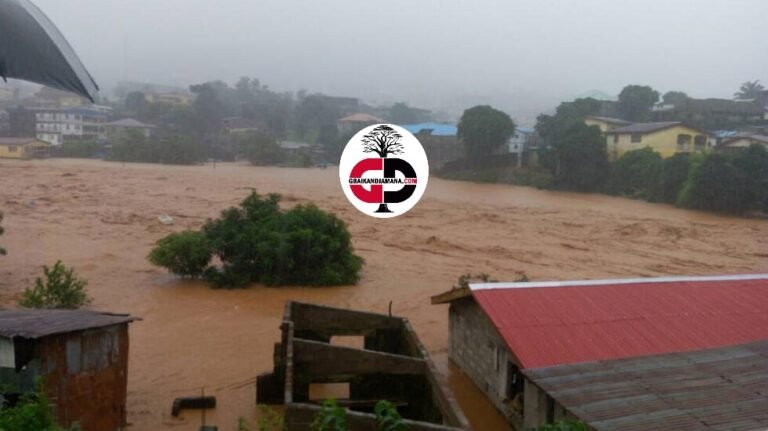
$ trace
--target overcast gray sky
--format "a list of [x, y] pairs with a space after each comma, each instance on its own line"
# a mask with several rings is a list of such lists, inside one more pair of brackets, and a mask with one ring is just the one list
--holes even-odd
[[595, 88], [613, 94], [629, 83], [649, 84], [661, 92], [676, 88], [696, 97], [730, 97], [742, 81], [759, 79], [768, 85], [768, 0], [401, 0], [389, 1], [343, 0], [33, 0], [61, 29], [98, 82], [108, 88], [121, 79], [184, 85], [215, 79], [231, 82], [243, 75], [257, 77], [274, 88], [284, 90], [306, 89], [341, 95], [359, 96], [376, 101], [402, 100], [433, 106], [464, 100], [498, 100], [511, 110], [526, 110], [520, 104], [538, 108]]

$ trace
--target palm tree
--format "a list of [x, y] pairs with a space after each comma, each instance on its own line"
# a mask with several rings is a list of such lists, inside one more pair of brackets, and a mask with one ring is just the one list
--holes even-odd
[[759, 99], [765, 89], [759, 82], [759, 80], [754, 81], [748, 81], [744, 83], [740, 86], [740, 90], [733, 95], [737, 99]]

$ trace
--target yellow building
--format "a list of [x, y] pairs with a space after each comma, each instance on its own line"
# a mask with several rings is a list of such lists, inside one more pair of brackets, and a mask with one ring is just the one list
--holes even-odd
[[658, 122], [654, 123], [638, 123], [606, 131], [607, 141], [607, 150], [610, 159], [615, 160], [628, 151], [649, 147], [659, 153], [664, 159], [679, 153], [704, 152], [713, 150], [716, 142], [714, 135], [706, 131], [688, 126], [680, 122]]
[[767, 151], [768, 149], [768, 136], [763, 135], [749, 134], [744, 134], [727, 139], [723, 142], [723, 146], [726, 150], [731, 151], [746, 148], [752, 145], [756, 144], [764, 146]]
[[145, 93], [144, 95], [146, 100], [150, 103], [165, 103], [173, 105], [188, 105], [192, 103], [193, 99], [192, 95], [182, 93], [174, 92], [168, 92], [166, 93]]
[[587, 126], [598, 126], [603, 133], [607, 132], [614, 129], [631, 125], [632, 123], [628, 121], [616, 118], [595, 116], [589, 116], [584, 119]]
[[26, 159], [47, 157], [49, 154], [50, 144], [39, 140], [35, 138], [4, 138], [0, 137], [0, 158]]

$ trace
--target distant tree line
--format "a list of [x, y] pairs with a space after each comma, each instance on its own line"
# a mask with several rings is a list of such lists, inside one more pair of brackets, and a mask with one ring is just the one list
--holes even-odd
[[[252, 150], [251, 146], [243, 147], [239, 141], [224, 133], [222, 119], [236, 117], [251, 121], [263, 135], [258, 139], [289, 140], [302, 141], [317, 145], [323, 150], [329, 159], [336, 159], [350, 137], [339, 132], [336, 122], [347, 113], [337, 98], [317, 93], [309, 95], [304, 89], [295, 93], [274, 91], [256, 79], [244, 77], [231, 86], [221, 81], [212, 81], [190, 86], [190, 90], [196, 97], [191, 105], [177, 105], [160, 102], [150, 103], [142, 92], [128, 92], [123, 103], [115, 106], [115, 116], [135, 118], [177, 135], [184, 135], [202, 144], [206, 156], [224, 160], [234, 160], [237, 156], [253, 160], [250, 154], [240, 153], [243, 149]], [[376, 115], [396, 124], [414, 123], [430, 121], [432, 116], [430, 111], [412, 107], [402, 102], [386, 107], [368, 106], [355, 101], [354, 109]], [[270, 163], [288, 155], [276, 156], [277, 150], [272, 147], [274, 153]]]

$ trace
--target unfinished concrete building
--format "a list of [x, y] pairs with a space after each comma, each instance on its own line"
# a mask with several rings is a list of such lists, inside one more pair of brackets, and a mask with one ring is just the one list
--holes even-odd
[[[406, 319], [384, 315], [288, 301], [281, 327], [283, 340], [275, 345], [273, 372], [259, 376], [257, 380], [257, 402], [267, 404], [286, 404], [285, 420], [287, 428], [293, 431], [310, 430], [322, 399], [315, 399], [311, 394], [313, 385], [348, 384], [346, 397], [338, 397], [338, 404], [347, 408], [350, 431], [374, 431], [378, 428], [372, 411], [376, 402], [386, 400], [393, 403], [413, 431], [470, 429], [468, 423], [446, 386], [438, 377], [434, 365]], [[337, 345], [336, 337], [361, 337], [361, 346]]]
[[68, 427], [77, 423], [83, 431], [115, 431], [124, 429], [126, 425], [126, 412], [128, 349], [129, 345], [128, 324], [138, 318], [123, 314], [104, 313], [84, 310], [13, 310], [0, 312], [0, 400], [13, 401], [20, 394], [34, 391], [37, 379], [42, 379], [43, 389], [52, 403], [56, 420], [60, 425]]

